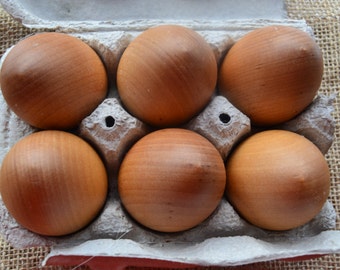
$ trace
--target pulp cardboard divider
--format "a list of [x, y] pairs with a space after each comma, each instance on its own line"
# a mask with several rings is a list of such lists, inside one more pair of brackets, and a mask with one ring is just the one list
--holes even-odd
[[[207, 2], [195, 1], [173, 1], [147, 0], [139, 1], [138, 5], [133, 1], [67, 1], [1, 0], [3, 7], [14, 17], [28, 27], [49, 29], [74, 35], [86, 40], [91, 46], [92, 42], [97, 44], [99, 53], [101, 44], [112, 46], [109, 39], [113, 36], [128, 36], [130, 40], [145, 29], [161, 24], [180, 24], [194, 29], [200, 32], [214, 48], [216, 54], [219, 58], [226, 52], [226, 48], [246, 33], [254, 29], [268, 25], [275, 24], [295, 26], [312, 34], [312, 31], [304, 21], [296, 21], [287, 19], [283, 1], [264, 0], [260, 1], [245, 0], [231, 1], [216, 0]], [[285, 239], [281, 238], [273, 239], [244, 235], [221, 237], [210, 237], [203, 241], [159, 243], [146, 244], [130, 239], [95, 239], [87, 240], [81, 243], [69, 241], [64, 244], [60, 241], [53, 247], [51, 252], [44, 261], [44, 265], [68, 265], [72, 266], [87, 265], [94, 270], [119, 269], [124, 269], [128, 266], [163, 267], [185, 268], [197, 266], [224, 266], [241, 265], [255, 262], [304, 256], [320, 255], [340, 252], [340, 231], [327, 230], [308, 236], [299, 235], [295, 240], [291, 235]], [[17, 129], [22, 132], [12, 139], [12, 142], [33, 131], [24, 126]], [[16, 231], [20, 235], [30, 238], [30, 234], [20, 227], [8, 232]], [[45, 245], [55, 244], [54, 240], [47, 239]], [[336, 217], [332, 216], [329, 223], [333, 224]], [[17, 226], [10, 222], [2, 226]], [[16, 237], [16, 235], [6, 235], [7, 239]], [[20, 246], [20, 239], [14, 243]], [[45, 242], [38, 240], [35, 244]], [[228, 37], [227, 42], [223, 36]]]

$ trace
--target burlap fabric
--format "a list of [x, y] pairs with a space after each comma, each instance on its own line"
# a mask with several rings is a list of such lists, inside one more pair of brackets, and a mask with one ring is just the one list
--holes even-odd
[[[336, 129], [335, 140], [332, 147], [328, 152], [327, 157], [330, 167], [332, 184], [330, 198], [338, 212], [337, 229], [340, 230], [340, 127], [339, 123], [340, 117], [340, 28], [340, 0], [322, 0], [318, 1], [306, 0], [286, 0], [289, 17], [296, 19], [305, 19], [314, 30], [317, 41], [323, 52], [325, 68], [323, 82], [320, 91], [327, 94], [337, 93], [337, 97], [334, 105], [335, 107], [334, 116], [336, 123]], [[0, 238], [0, 269], [39, 269], [42, 261], [49, 251], [46, 247], [17, 250]], [[304, 261], [292, 262], [275, 261], [255, 264], [241, 267], [213, 268], [208, 269], [314, 269], [340, 269], [340, 255], [328, 255], [321, 258]], [[14, 44], [23, 37], [36, 31], [24, 27], [19, 23], [15, 21], [0, 7], [0, 57], [6, 49]], [[72, 269], [88, 269], [84, 266], [80, 266], [75, 268], [51, 267], [46, 267], [41, 269], [59, 270]]]

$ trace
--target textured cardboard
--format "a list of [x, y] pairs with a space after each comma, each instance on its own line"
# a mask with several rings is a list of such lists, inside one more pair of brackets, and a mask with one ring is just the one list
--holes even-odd
[[[332, 205], [328, 201], [318, 216], [306, 225], [288, 232], [277, 233], [261, 230], [249, 224], [240, 218], [227, 201], [223, 200], [218, 208], [210, 218], [195, 228], [186, 232], [174, 235], [160, 234], [146, 230], [135, 223], [122, 209], [112, 184], [108, 201], [102, 213], [90, 226], [75, 234], [63, 238], [43, 237], [32, 233], [22, 228], [8, 213], [0, 199], [0, 232], [15, 247], [22, 247], [43, 245], [54, 246], [52, 251], [45, 261], [45, 265], [87, 265], [95, 269], [111, 269], [112, 265], [121, 270], [128, 266], [188, 267], [194, 265], [210, 266], [215, 265], [221, 266], [238, 265], [254, 262], [307, 255], [340, 253], [340, 231], [332, 231], [335, 225], [336, 214]], [[114, 76], [119, 58], [129, 42], [144, 30], [155, 25], [172, 23], [185, 25], [198, 31], [212, 47], [219, 62], [233, 44], [246, 33], [254, 29], [273, 24], [288, 25], [296, 27], [313, 35], [312, 31], [304, 21], [287, 20], [283, 1], [249, 1], [245, 0], [233, 1], [216, 0], [203, 2], [195, 0], [189, 1], [139, 1], [138, 5], [133, 1], [64, 1], [2, 0], [3, 7], [28, 27], [47, 28], [71, 34], [80, 38], [96, 50], [103, 60], [111, 77], [111, 86], [108, 99], [90, 116], [84, 120], [78, 132], [79, 136], [92, 141], [103, 152], [107, 163], [117, 167], [119, 162], [112, 153], [120, 151], [148, 132], [147, 127], [121, 110], [114, 82]], [[185, 126], [210, 138], [225, 158], [234, 144], [252, 131], [248, 121], [232, 105], [220, 98], [215, 98], [202, 113]], [[303, 114], [281, 127], [308, 136], [325, 154], [333, 141], [334, 123], [331, 115], [332, 107], [332, 97], [320, 96]], [[0, 94], [0, 162], [14, 143], [35, 130], [12, 113]], [[104, 124], [108, 113], [118, 121], [120, 116], [130, 119], [125, 127], [130, 137], [126, 142], [116, 147], [106, 148], [105, 141], [110, 141], [113, 137], [107, 133], [108, 126]], [[218, 128], [221, 122], [218, 116], [228, 107], [227, 111], [232, 120]], [[205, 121], [206, 117], [215, 119], [209, 124]], [[226, 133], [225, 125], [235, 132]], [[96, 123], [105, 125], [100, 127], [90, 127]], [[227, 138], [230, 134], [234, 134], [234, 138]], [[108, 109], [107, 103], [114, 105]], [[112, 183], [116, 176], [112, 173]], [[236, 121], [237, 117], [243, 121]]]

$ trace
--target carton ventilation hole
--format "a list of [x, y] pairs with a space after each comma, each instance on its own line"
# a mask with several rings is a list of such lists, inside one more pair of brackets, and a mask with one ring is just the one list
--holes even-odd
[[224, 124], [228, 124], [230, 122], [231, 118], [227, 113], [221, 113], [219, 116], [220, 121]]
[[110, 116], [107, 116], [105, 119], [105, 121], [106, 127], [111, 128], [115, 125], [115, 121], [114, 117]]

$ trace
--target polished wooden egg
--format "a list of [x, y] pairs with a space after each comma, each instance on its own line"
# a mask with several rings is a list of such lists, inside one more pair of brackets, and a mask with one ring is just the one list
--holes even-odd
[[148, 29], [131, 42], [124, 52], [119, 62], [117, 73], [117, 83], [118, 91], [123, 103], [129, 112], [146, 123], [159, 127], [173, 127], [185, 123], [202, 110], [206, 106], [215, 90], [217, 78], [217, 62], [212, 49], [206, 41], [196, 32], [183, 26], [173, 25], [163, 25]]
[[93, 49], [79, 39], [66, 34], [58, 33], [40, 33], [24, 39], [13, 47], [5, 58], [1, 70], [1, 90], [8, 105], [18, 116], [33, 126], [43, 129], [59, 129], [64, 130], [76, 127], [82, 120], [93, 111], [106, 96], [108, 86], [106, 71], [102, 61]]
[[189, 229], [201, 223], [215, 210], [223, 197], [226, 177], [224, 163], [219, 152], [209, 141], [200, 135], [188, 130], [172, 128], [153, 132], [139, 140], [129, 151], [123, 161], [119, 172], [118, 183], [119, 194], [123, 204], [132, 217], [143, 225], [151, 229], [163, 232], [176, 232]]
[[108, 186], [107, 174], [103, 163], [98, 155], [91, 146], [77, 136], [61, 131], [41, 131], [27, 136], [15, 144], [4, 158], [0, 173], [0, 190], [2, 199], [9, 212], [16, 220], [20, 224], [27, 229], [39, 234], [51, 236], [58, 236], [72, 233], [84, 227], [92, 221], [100, 211], [105, 202]]
[[278, 130], [271, 130], [258, 133], [243, 141], [232, 153], [226, 164], [227, 180], [226, 193], [229, 200], [238, 212], [249, 222], [259, 227], [271, 230], [288, 230], [307, 223], [318, 214], [326, 201], [329, 194], [330, 184], [330, 175], [327, 163], [323, 155], [315, 145], [303, 136], [288, 131]]
[[269, 126], [281, 123], [291, 119], [304, 110], [312, 101], [321, 84], [323, 73], [323, 62], [321, 50], [310, 35], [296, 28], [285, 26], [268, 26], [251, 32], [243, 37], [229, 50], [220, 67], [218, 87], [221, 94], [228, 98], [230, 102], [248, 116], [254, 125], [261, 126]]

